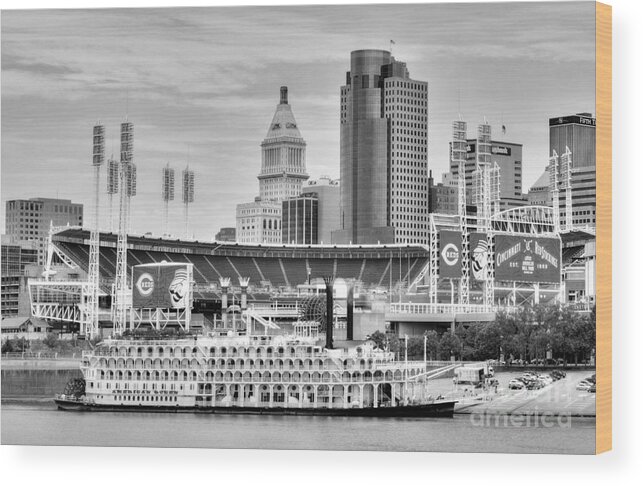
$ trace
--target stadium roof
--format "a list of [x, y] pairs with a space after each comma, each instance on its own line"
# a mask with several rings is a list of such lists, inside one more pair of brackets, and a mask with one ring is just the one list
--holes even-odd
[[595, 241], [596, 237], [595, 234], [591, 233], [591, 232], [579, 229], [577, 229], [567, 232], [561, 232], [560, 235], [563, 247], [569, 246], [573, 246], [583, 244], [588, 242]]
[[[283, 256], [304, 254], [308, 256], [321, 257], [328, 257], [339, 254], [343, 255], [357, 253], [380, 254], [395, 256], [400, 252], [406, 255], [410, 253], [428, 257], [429, 249], [428, 245], [412, 244], [395, 244], [327, 245], [261, 244], [245, 244], [229, 242], [187, 240], [128, 235], [128, 246], [145, 250], [180, 252], [214, 255], [239, 255], [243, 254], [257, 256]], [[74, 243], [88, 244], [90, 234], [89, 230], [76, 227], [71, 227], [54, 234], [53, 240]], [[100, 233], [100, 246], [115, 247], [118, 238], [116, 233]]]

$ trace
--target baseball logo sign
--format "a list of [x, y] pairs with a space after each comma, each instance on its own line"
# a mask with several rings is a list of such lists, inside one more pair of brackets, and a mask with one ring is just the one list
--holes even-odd
[[175, 271], [174, 277], [169, 287], [169, 293], [171, 298], [172, 304], [174, 308], [181, 308], [185, 307], [185, 299], [188, 289], [188, 273], [186, 269], [180, 269]]
[[142, 273], [139, 277], [136, 283], [136, 287], [140, 295], [147, 297], [153, 293], [155, 284], [154, 285], [154, 280], [152, 276], [148, 273]]
[[442, 253], [442, 257], [446, 265], [453, 266], [457, 264], [459, 260], [459, 250], [457, 246], [453, 243], [449, 243], [443, 248]]
[[475, 247], [472, 252], [472, 271], [473, 275], [476, 280], [483, 280], [485, 275], [485, 269], [487, 265], [487, 255], [488, 245], [486, 240], [480, 239]]

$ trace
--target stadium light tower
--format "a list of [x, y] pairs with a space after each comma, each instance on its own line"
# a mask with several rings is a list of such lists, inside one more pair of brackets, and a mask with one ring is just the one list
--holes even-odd
[[458, 214], [460, 219], [461, 233], [462, 259], [462, 275], [460, 281], [459, 297], [460, 303], [465, 305], [469, 304], [470, 271], [470, 257], [469, 238], [467, 224], [466, 195], [466, 169], [465, 171], [467, 143], [466, 139], [467, 133], [467, 123], [461, 120], [453, 121], [452, 156], [453, 165], [457, 165], [458, 171]]
[[568, 146], [566, 146], [565, 153], [560, 156], [560, 180], [561, 186], [565, 191], [565, 227], [566, 231], [571, 231], [573, 228], [572, 198], [571, 175], [573, 163], [572, 162], [572, 154]]
[[195, 173], [187, 165], [182, 174], [182, 199], [184, 206], [185, 237], [189, 238], [189, 205], [194, 202]]
[[560, 233], [560, 220], [559, 197], [559, 157], [555, 149], [553, 151], [551, 158], [550, 156], [548, 170], [549, 172], [550, 188], [552, 199], [554, 226], [555, 233]]
[[162, 169], [162, 198], [164, 205], [164, 235], [169, 236], [169, 202], [174, 200], [175, 174], [174, 169], [170, 168], [169, 163]]
[[109, 231], [113, 233], [113, 198], [114, 194], [118, 194], [119, 186], [119, 162], [112, 154], [107, 163], [107, 191], [109, 203]]
[[500, 177], [498, 164], [491, 161], [491, 127], [486, 121], [478, 127], [476, 170], [473, 175], [474, 201], [477, 207], [478, 230], [486, 233], [487, 244], [484, 280], [484, 305], [489, 308], [493, 305], [494, 293], [494, 268], [493, 263], [494, 243], [491, 225], [491, 216], [499, 210], [499, 195]]
[[87, 335], [91, 338], [97, 336], [99, 331], [98, 318], [99, 262], [99, 225], [100, 183], [100, 167], [104, 162], [105, 140], [105, 126], [98, 124], [93, 127], [93, 149], [92, 164], [94, 168], [94, 217], [93, 226], [90, 233], [90, 243], [88, 271], [88, 284], [86, 294], [85, 307], [82, 314], [81, 323], [81, 334]]
[[[559, 156], [555, 150], [550, 158], [548, 168], [550, 180], [550, 189], [552, 196], [552, 202], [554, 217], [554, 223], [556, 232], [563, 230], [571, 232], [573, 225], [571, 175], [573, 163], [572, 162], [572, 153], [567, 145], [565, 153]], [[560, 189], [565, 190], [565, 215], [562, 222], [560, 215]]]
[[133, 161], [133, 124], [125, 121], [121, 126], [121, 148], [119, 176], [120, 180], [119, 229], [118, 234], [117, 251], [116, 274], [113, 294], [112, 317], [115, 335], [120, 335], [126, 330], [127, 322], [127, 309], [129, 302], [129, 295], [127, 263], [127, 233], [129, 229], [130, 199], [136, 195], [136, 167]]

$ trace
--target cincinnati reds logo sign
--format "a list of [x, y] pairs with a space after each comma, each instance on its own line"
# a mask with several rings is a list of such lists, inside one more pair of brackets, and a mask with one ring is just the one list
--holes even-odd
[[136, 283], [136, 287], [139, 293], [143, 296], [149, 296], [154, 290], [154, 280], [149, 273], [142, 273], [139, 277]]
[[459, 259], [459, 251], [456, 245], [452, 243], [448, 243], [442, 251], [442, 257], [447, 266], [453, 266], [457, 264]]
[[186, 306], [185, 297], [187, 296], [188, 286], [188, 274], [186, 269], [180, 269], [175, 272], [173, 280], [170, 285], [168, 290], [171, 298], [172, 303], [174, 308], [182, 308]]

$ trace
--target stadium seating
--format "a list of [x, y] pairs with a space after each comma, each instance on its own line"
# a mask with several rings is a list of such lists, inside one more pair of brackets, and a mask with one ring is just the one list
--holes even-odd
[[309, 257], [308, 262], [311, 274], [311, 278], [322, 278], [328, 276], [334, 276], [335, 259], [324, 258], [314, 259]]
[[283, 286], [287, 285], [285, 277], [278, 258], [255, 258], [264, 277], [268, 281], [275, 287]]
[[[360, 280], [364, 287], [397, 285], [400, 281], [404, 284], [411, 283], [428, 261], [428, 248], [420, 246], [389, 247], [385, 246], [325, 247], [273, 247], [231, 244], [226, 245], [135, 237], [128, 237], [128, 266], [130, 271], [132, 265], [166, 261], [171, 262], [185, 262], [194, 264], [194, 277], [196, 285], [219, 285], [219, 277], [229, 277], [233, 285], [238, 286], [238, 276], [250, 278], [249, 300], [266, 299], [271, 291], [282, 288], [293, 288], [307, 282], [310, 269], [310, 279], [315, 280], [327, 276], [339, 278]], [[70, 229], [54, 235], [54, 244], [85, 272], [88, 265], [88, 231]], [[116, 271], [116, 234], [103, 234], [101, 238], [101, 276], [104, 281], [113, 281]], [[271, 286], [262, 285], [268, 280]]]
[[336, 278], [353, 279], [359, 279], [362, 268], [364, 264], [364, 257], [359, 259], [338, 259], [337, 269], [335, 276]]

